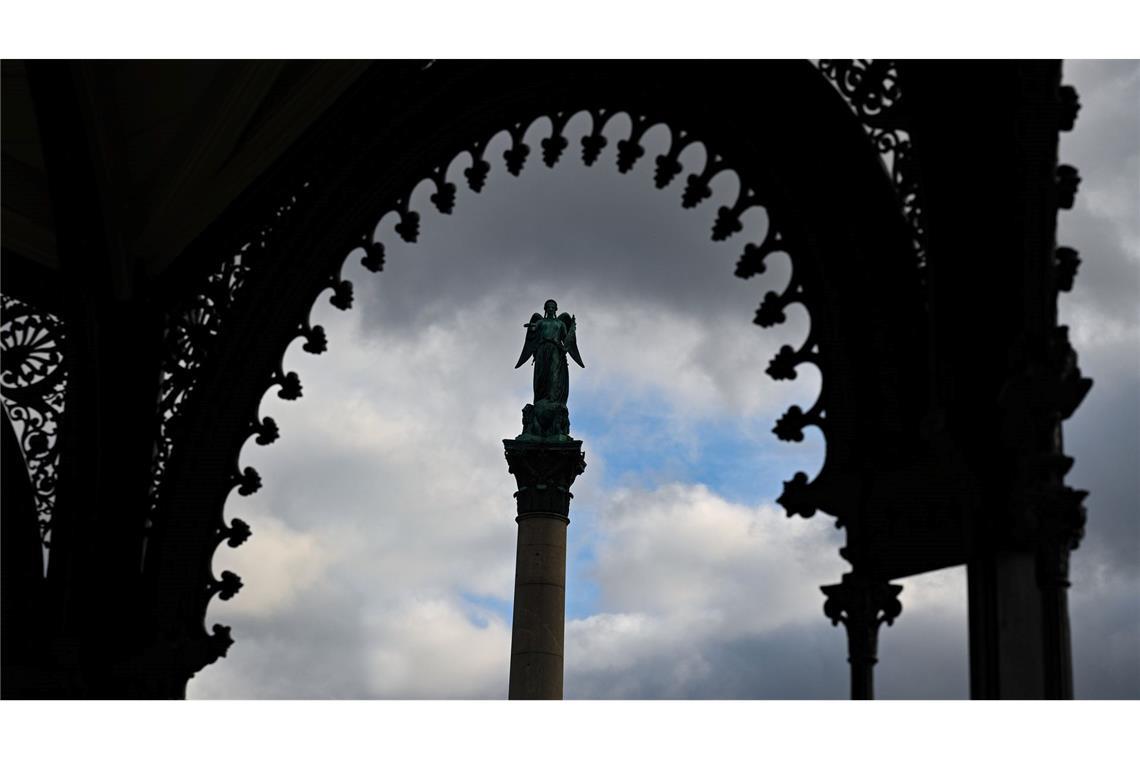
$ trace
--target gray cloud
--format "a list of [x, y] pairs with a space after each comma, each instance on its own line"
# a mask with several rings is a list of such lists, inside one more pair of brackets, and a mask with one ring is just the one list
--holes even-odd
[[1065, 81], [1077, 87], [1083, 105], [1074, 131], [1062, 137], [1061, 160], [1079, 167], [1083, 178], [1075, 209], [1059, 215], [1058, 242], [1079, 249], [1083, 260], [1073, 291], [1059, 298], [1060, 321], [1067, 324], [1084, 373], [1094, 379], [1094, 387], [1073, 418], [1064, 424], [1066, 450], [1076, 461], [1066, 481], [1089, 491], [1087, 536], [1072, 559], [1071, 607], [1075, 692], [1081, 698], [1140, 698], [1140, 608], [1135, 591], [1140, 585], [1140, 455], [1140, 283], [1140, 63], [1133, 61], [1077, 61], [1065, 63]]
[[[714, 195], [694, 210], [680, 208], [685, 173], [704, 165], [699, 155], [670, 187], [657, 191], [653, 185], [653, 157], [668, 145], [655, 130], [646, 136], [647, 154], [627, 176], [617, 173], [613, 147], [620, 134], [612, 126], [609, 147], [592, 168], [582, 165], [577, 145], [586, 124], [575, 118], [566, 133], [571, 145], [553, 170], [541, 164], [537, 142], [543, 132], [531, 129], [532, 151], [528, 164], [517, 179], [506, 174], [500, 155], [508, 144], [500, 135], [485, 152], [494, 167], [486, 188], [478, 196], [467, 189], [461, 173], [466, 156], [453, 163], [448, 177], [460, 188], [455, 214], [443, 217], [430, 205], [426, 184], [412, 198], [423, 219], [420, 242], [406, 245], [390, 230], [396, 219], [389, 215], [379, 227], [390, 252], [385, 277], [368, 280], [377, 297], [369, 306], [367, 322], [392, 328], [424, 320], [488, 292], [515, 293], [518, 306], [528, 315], [552, 295], [569, 309], [584, 295], [638, 306], [749, 321], [766, 288], [733, 278], [732, 272], [745, 243], [763, 234], [765, 222], [760, 211], [746, 217], [746, 230], [724, 243], [711, 243], [710, 232], [717, 207], [735, 200], [736, 176], [723, 175], [714, 185]], [[787, 280], [786, 265], [769, 279], [779, 287]]]

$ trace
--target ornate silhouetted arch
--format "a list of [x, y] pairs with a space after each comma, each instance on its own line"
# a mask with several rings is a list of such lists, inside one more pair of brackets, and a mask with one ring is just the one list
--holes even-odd
[[[925, 394], [924, 306], [912, 230], [875, 145], [835, 89], [808, 62], [742, 64], [739, 79], [725, 80], [717, 69], [696, 64], [623, 64], [434, 65], [394, 92], [376, 71], [357, 84], [274, 172], [260, 181], [182, 260], [209, 263], [204, 270], [175, 269], [166, 283], [171, 293], [180, 292], [182, 307], [169, 315], [160, 459], [145, 570], [156, 627], [155, 650], [177, 651], [171, 674], [175, 683], [226, 652], [229, 629], [216, 625], [212, 638], [203, 630], [207, 603], [216, 592], [226, 599], [242, 585], [233, 573], [211, 574], [211, 555], [223, 539], [236, 547], [250, 532], [241, 520], [223, 524], [223, 504], [235, 484], [246, 495], [261, 485], [253, 468], [238, 472], [238, 454], [250, 435], [267, 444], [279, 434], [273, 420], [257, 418], [260, 399], [272, 384], [285, 399], [300, 397], [300, 379], [281, 365], [284, 350], [300, 334], [309, 352], [325, 350], [324, 331], [307, 320], [312, 305], [327, 289], [339, 309], [352, 305], [351, 266], [382, 270], [383, 246], [371, 238], [380, 216], [394, 210], [401, 216], [395, 232], [414, 242], [421, 220], [408, 199], [425, 177], [436, 185], [430, 201], [445, 214], [459, 202], [455, 180], [446, 174], [453, 158], [465, 152], [472, 157], [461, 181], [477, 193], [500, 158], [513, 175], [540, 159], [550, 166], [573, 150], [591, 164], [604, 148], [603, 125], [617, 112], [631, 115], [631, 132], [616, 144], [619, 170], [628, 171], [638, 160], [654, 160], [657, 187], [684, 181], [683, 206], [695, 206], [710, 195], [709, 183], [717, 173], [731, 168], [741, 179], [738, 199], [719, 210], [710, 236], [725, 240], [741, 230], [740, 215], [753, 206], [765, 207], [769, 222], [765, 240], [744, 241], [736, 275], [746, 278], [763, 271], [767, 254], [784, 250], [792, 260], [793, 276], [785, 292], [765, 294], [754, 320], [763, 327], [783, 321], [786, 305], [802, 301], [812, 320], [805, 345], [783, 347], [767, 369], [774, 379], [791, 379], [802, 362], [817, 364], [823, 377], [819, 400], [807, 411], [793, 406], [775, 426], [778, 437], [799, 441], [807, 424], [821, 427], [827, 443], [826, 459], [816, 480], [792, 473], [779, 500], [790, 515], [826, 511], [855, 531], [867, 499], [867, 461], [907, 446]], [[672, 144], [661, 156], [647, 156], [639, 141], [649, 126], [668, 125]], [[698, 139], [708, 150], [704, 169], [679, 178], [681, 150]], [[573, 114], [589, 112], [594, 126], [579, 146], [571, 146], [561, 131]], [[539, 118], [549, 117], [552, 130], [541, 142], [541, 156], [530, 156], [522, 135]], [[502, 157], [485, 155], [490, 140], [505, 129], [512, 144]], [[859, 568], [858, 551], [844, 556]]]

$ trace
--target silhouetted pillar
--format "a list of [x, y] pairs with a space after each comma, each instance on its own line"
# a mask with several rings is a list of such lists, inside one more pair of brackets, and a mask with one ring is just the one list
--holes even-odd
[[1060, 481], [1073, 460], [1058, 454], [1024, 458], [1037, 468], [1022, 465], [1023, 482], [1009, 501], [1006, 531], [990, 530], [990, 541], [978, 547], [968, 564], [971, 698], [978, 699], [1071, 699], [1073, 694], [1070, 627], [1068, 611], [1069, 553], [1080, 544], [1086, 518], [1083, 500], [1087, 492], [1067, 487]]
[[903, 586], [869, 579], [854, 573], [847, 573], [840, 584], [820, 587], [827, 598], [823, 610], [835, 626], [843, 622], [846, 628], [851, 676], [851, 699], [874, 699], [873, 669], [877, 661], [878, 630], [882, 623], [893, 624], [893, 620], [901, 613], [901, 604], [897, 598]]
[[1068, 548], [1051, 547], [1037, 551], [1004, 551], [976, 559], [968, 564], [971, 699], [1071, 699], [1073, 695], [1070, 626], [1068, 612]]
[[1050, 699], [1073, 699], [1073, 684], [1071, 650], [1071, 634], [1068, 610], [1068, 589], [1070, 585], [1068, 575], [1070, 551], [1062, 547], [1039, 552], [1037, 559], [1037, 573], [1042, 602], [1044, 671], [1045, 679], [1045, 698]]
[[518, 488], [516, 493], [518, 533], [511, 658], [508, 699], [561, 699], [563, 692], [566, 542], [571, 485], [585, 467], [580, 441], [557, 443], [503, 440], [510, 472], [515, 476]]
[[1041, 598], [1037, 591], [1035, 557], [1031, 551], [993, 553], [968, 563], [971, 699], [1028, 699], [1044, 697], [1043, 661], [1041, 628], [1042, 620]]

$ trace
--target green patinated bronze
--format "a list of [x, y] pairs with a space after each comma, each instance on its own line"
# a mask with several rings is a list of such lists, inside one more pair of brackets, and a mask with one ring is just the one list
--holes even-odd
[[524, 325], [527, 330], [523, 348], [515, 368], [521, 367], [527, 359], [533, 357], [534, 371], [533, 381], [534, 401], [523, 408], [523, 431], [516, 439], [524, 441], [571, 442], [567, 405], [569, 380], [567, 354], [582, 368], [585, 368], [576, 344], [576, 322], [574, 316], [565, 312], [557, 316], [557, 302], [549, 299], [544, 306], [545, 316], [534, 312], [530, 321]]

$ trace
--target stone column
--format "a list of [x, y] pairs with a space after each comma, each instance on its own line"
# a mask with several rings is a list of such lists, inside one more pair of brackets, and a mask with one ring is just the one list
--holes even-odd
[[879, 627], [884, 622], [890, 625], [901, 612], [901, 604], [897, 598], [903, 586], [870, 579], [854, 573], [847, 573], [840, 584], [820, 587], [827, 598], [823, 609], [834, 625], [843, 622], [847, 632], [851, 682], [851, 699], [856, 700], [874, 699], [873, 669], [877, 661], [877, 644]]
[[518, 535], [511, 657], [508, 699], [561, 699], [563, 692], [566, 542], [571, 484], [586, 467], [580, 441], [570, 440], [560, 442], [503, 440], [509, 468], [517, 483]]

